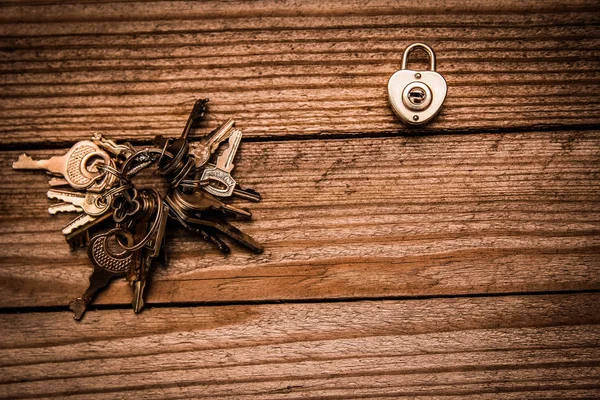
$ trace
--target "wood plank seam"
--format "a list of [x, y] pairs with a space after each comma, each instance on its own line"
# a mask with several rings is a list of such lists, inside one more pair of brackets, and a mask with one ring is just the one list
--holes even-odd
[[[244, 139], [244, 143], [301, 142], [312, 140], [349, 140], [371, 138], [375, 139], [402, 138], [408, 141], [430, 136], [444, 136], [491, 135], [496, 134], [500, 135], [525, 133], [556, 132], [593, 132], [598, 130], [598, 124], [568, 124], [564, 125], [554, 124], [517, 128], [492, 128], [488, 129], [472, 128], [450, 129], [440, 129], [432, 130], [402, 125], [396, 130], [373, 132], [332, 133], [326, 130], [318, 133], [270, 136], [252, 136]], [[66, 140], [54, 140], [50, 142], [12, 143], [1, 146], [3, 151], [38, 151], [62, 149], [70, 147], [74, 142]], [[126, 141], [137, 147], [143, 148], [152, 144], [152, 140], [138, 139], [133, 138], [119, 141]], [[194, 142], [210, 131], [206, 129], [195, 129], [189, 139]], [[94, 131], [89, 130], [90, 137]], [[155, 132], [160, 135], [160, 130]]]

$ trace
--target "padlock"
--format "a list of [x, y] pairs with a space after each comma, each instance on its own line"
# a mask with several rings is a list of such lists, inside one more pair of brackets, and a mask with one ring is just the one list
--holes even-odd
[[[436, 70], [435, 54], [431, 48], [425, 44], [415, 43], [406, 48], [403, 54], [402, 63], [402, 69], [394, 73], [388, 81], [388, 93], [389, 101], [396, 115], [408, 124], [415, 125], [425, 124], [435, 117], [440, 110], [447, 93], [447, 84], [445, 80]], [[407, 69], [408, 57], [412, 51], [418, 48], [423, 49], [429, 55], [430, 63], [430, 71], [416, 71]]]

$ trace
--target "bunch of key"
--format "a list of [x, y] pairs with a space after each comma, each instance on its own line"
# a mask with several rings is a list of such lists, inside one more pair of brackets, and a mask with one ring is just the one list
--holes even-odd
[[[87, 246], [87, 253], [93, 267], [89, 286], [83, 295], [70, 302], [69, 307], [74, 313], [74, 319], [79, 320], [97, 292], [103, 288], [115, 277], [125, 277], [134, 290], [132, 304], [135, 312], [141, 311], [144, 306], [144, 291], [153, 261], [158, 258], [167, 263], [164, 251], [165, 231], [168, 219], [173, 219], [187, 229], [198, 233], [224, 253], [230, 253], [230, 248], [219, 236], [225, 236], [259, 254], [264, 249], [257, 241], [228, 222], [225, 218], [251, 219], [251, 213], [248, 209], [234, 206], [230, 200], [234, 197], [254, 202], [262, 200], [260, 194], [253, 190], [242, 188], [231, 176], [234, 159], [242, 138], [242, 132], [234, 127], [234, 120], [229, 120], [196, 142], [189, 142], [188, 137], [194, 125], [206, 116], [208, 98], [195, 103], [181, 136], [174, 140], [156, 136], [151, 147], [137, 149], [129, 143], [117, 144], [97, 133], [89, 140], [78, 141], [65, 155], [42, 160], [35, 160], [23, 153], [13, 165], [14, 169], [46, 170], [52, 177], [49, 183], [53, 188], [47, 192], [48, 198], [61, 201], [49, 206], [48, 213], [75, 212], [80, 213], [63, 228], [62, 232], [71, 248]], [[132, 181], [132, 176], [153, 165], [157, 173], [165, 178], [170, 186], [167, 193], [162, 195], [155, 188], [137, 188]], [[227, 141], [228, 146], [218, 155], [219, 146]], [[216, 157], [214, 164], [209, 162]]]

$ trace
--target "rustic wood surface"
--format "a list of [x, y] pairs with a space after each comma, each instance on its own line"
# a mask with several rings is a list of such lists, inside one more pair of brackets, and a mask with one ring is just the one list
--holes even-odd
[[[0, 388], [0, 398], [172, 398], [331, 399], [374, 398], [591, 399], [600, 397], [600, 29], [600, 8], [593, 1], [435, 1], [205, 2], [14, 1], [0, 3]], [[69, 215], [48, 216], [44, 173], [12, 171], [11, 164], [23, 150], [38, 158], [62, 153], [75, 141], [99, 131], [112, 138], [144, 145], [156, 134], [178, 136], [191, 105], [198, 96], [211, 98], [210, 120], [196, 135], [233, 116], [246, 135], [236, 163], [235, 177], [264, 194], [262, 203], [250, 204], [254, 220], [234, 222], [265, 245], [265, 254], [253, 255], [238, 247], [226, 258], [196, 236], [174, 226], [169, 228], [168, 266], [157, 265], [147, 297], [149, 308], [137, 316], [130, 310], [131, 288], [115, 280], [78, 324], [65, 305], [84, 290], [91, 270], [83, 248], [71, 253], [59, 231]], [[386, 79], [399, 68], [403, 48], [415, 41], [427, 42], [437, 51], [437, 68], [449, 82], [449, 94], [441, 114], [426, 127], [408, 129], [395, 118], [386, 101]], [[148, 173], [137, 181], [141, 185], [162, 183]], [[427, 68], [426, 60], [415, 53], [414, 67]]]
[[440, 2], [427, 0], [417, 2], [303, 2], [195, 2], [103, 3], [21, 6], [10, 4], [0, 7], [0, 78], [3, 88], [0, 144], [5, 145], [69, 145], [73, 139], [87, 138], [89, 130], [99, 130], [116, 139], [150, 140], [157, 132], [176, 136], [193, 101], [200, 95], [212, 98], [213, 124], [232, 116], [243, 122], [246, 136], [264, 138], [378, 134], [405, 131], [387, 107], [386, 81], [400, 66], [402, 51], [410, 43], [423, 39], [437, 51], [438, 67], [451, 88], [439, 119], [418, 131], [433, 132], [519, 130], [543, 127], [583, 126], [596, 125], [600, 100], [600, 58], [599, 15], [595, 2], [535, 1]]
[[560, 398], [591, 398], [599, 396], [600, 359], [600, 294], [584, 294], [355, 302], [175, 308], [154, 308], [136, 316], [126, 309], [92, 312], [76, 325], [67, 312], [33, 313], [18, 315], [0, 315], [0, 332], [3, 338], [0, 361], [1, 375], [0, 395], [13, 398], [68, 396], [80, 398], [123, 398], [136, 394], [147, 399], [216, 397], [264, 399], [337, 398], [370, 398], [459, 397], [515, 399]]
[[[261, 142], [244, 144], [235, 170], [243, 179], [243, 184], [258, 189], [264, 196], [262, 203], [250, 204], [255, 220], [236, 224], [265, 244], [266, 252], [254, 256], [239, 248], [226, 258], [195, 234], [179, 229], [172, 230], [167, 246], [168, 268], [157, 268], [148, 295], [149, 303], [351, 298], [577, 290], [600, 289], [600, 151], [598, 131], [583, 132], [533, 132], [524, 134], [432, 136]], [[43, 173], [15, 171], [9, 167], [19, 152], [9, 151], [0, 157], [2, 209], [0, 240], [6, 258], [0, 282], [0, 307], [63, 305], [87, 287], [89, 271], [87, 256], [84, 250], [71, 253], [59, 230], [73, 215], [47, 216], [47, 179]], [[126, 282], [116, 282], [98, 297], [98, 303], [129, 304], [132, 292]], [[58, 150], [30, 152], [41, 157], [62, 152]]]

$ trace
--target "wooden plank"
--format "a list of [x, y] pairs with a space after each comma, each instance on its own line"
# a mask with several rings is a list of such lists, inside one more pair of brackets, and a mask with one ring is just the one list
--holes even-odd
[[505, 399], [554, 398], [593, 398], [600, 395], [600, 293], [589, 294], [435, 299], [423, 300], [169, 308], [153, 308], [138, 316], [127, 310], [110, 310], [90, 313], [78, 324], [65, 312], [12, 314], [0, 314], [0, 394], [1, 398], [66, 397], [110, 399], [128, 397], [134, 390], [145, 399], [218, 397], [258, 399], [335, 398], [429, 398], [438, 396]]
[[[236, 224], [266, 245], [263, 255], [252, 255], [237, 247], [228, 258], [220, 254], [198, 236], [170, 226], [167, 269], [157, 265], [147, 299], [151, 303], [266, 301], [331, 298], [335, 299], [578, 290], [600, 290], [600, 131], [556, 132], [375, 138], [243, 143], [234, 174], [243, 185], [256, 188], [264, 195], [264, 202], [250, 205], [255, 220]], [[0, 307], [49, 306], [63, 305], [84, 291], [90, 271], [85, 251], [70, 252], [59, 230], [72, 216], [49, 216], [46, 212], [46, 178], [43, 173], [13, 171], [9, 166], [19, 153], [7, 151], [0, 153]], [[97, 299], [98, 304], [129, 304], [132, 292], [125, 282], [117, 281]], [[59, 154], [55, 150], [32, 152], [36, 156]], [[159, 178], [150, 178], [149, 186]]]
[[433, 46], [438, 56], [438, 69], [446, 78], [451, 88], [444, 108], [437, 120], [418, 132], [483, 131], [494, 129], [519, 130], [545, 126], [580, 126], [597, 123], [597, 106], [600, 102], [598, 8], [588, 2], [479, 2], [458, 2], [441, 7], [438, 2], [425, 1], [415, 4], [395, 1], [360, 3], [360, 7], [346, 2], [258, 2], [196, 3], [142, 2], [71, 4], [3, 4], [0, 19], [0, 109], [0, 144], [9, 145], [63, 143], [88, 136], [95, 129], [119, 139], [147, 140], [157, 133], [172, 135], [180, 133], [193, 100], [202, 96], [212, 98], [211, 127], [228, 117], [235, 117], [249, 137], [272, 138], [294, 136], [360, 135], [385, 132], [408, 131], [393, 115], [386, 102], [386, 81], [399, 68], [401, 52], [409, 43], [421, 40]]

